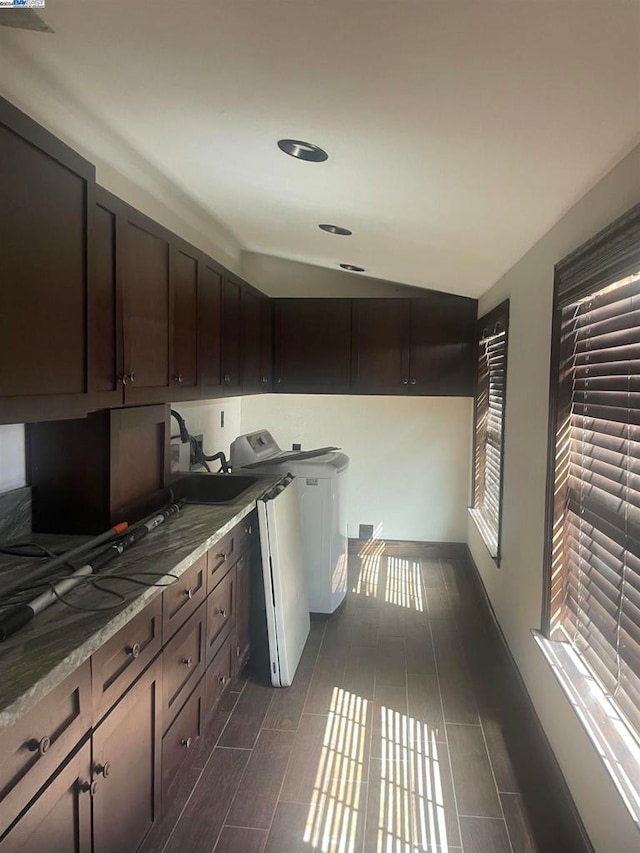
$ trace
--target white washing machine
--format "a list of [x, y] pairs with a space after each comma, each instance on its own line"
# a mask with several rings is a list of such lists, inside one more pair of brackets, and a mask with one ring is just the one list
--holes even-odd
[[240, 436], [231, 443], [230, 460], [234, 472], [281, 476], [289, 472], [298, 479], [304, 560], [310, 612], [333, 613], [344, 599], [347, 587], [347, 481], [349, 457], [335, 448], [323, 448], [307, 451], [283, 451], [266, 429]]

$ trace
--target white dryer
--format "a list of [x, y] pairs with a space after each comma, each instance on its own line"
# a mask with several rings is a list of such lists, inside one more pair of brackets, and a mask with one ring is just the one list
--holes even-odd
[[335, 448], [323, 448], [307, 451], [283, 451], [266, 429], [237, 437], [231, 444], [230, 459], [233, 471], [277, 476], [290, 473], [298, 479], [303, 546], [303, 555], [310, 612], [333, 613], [344, 599], [347, 587], [347, 485], [349, 457]]

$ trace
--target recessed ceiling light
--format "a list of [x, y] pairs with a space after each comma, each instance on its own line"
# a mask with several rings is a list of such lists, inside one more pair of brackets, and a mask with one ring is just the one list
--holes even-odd
[[319, 228], [324, 231], [332, 234], [345, 236], [349, 236], [354, 233], [350, 230], [336, 225], [326, 224], [320, 224]]
[[339, 266], [344, 269], [349, 271], [358, 272], [363, 272], [366, 270], [365, 269], [359, 266], [348, 264], [341, 263]]
[[328, 160], [328, 155], [324, 150], [313, 144], [302, 141], [289, 139], [282, 139], [277, 142], [279, 148], [285, 153], [293, 157], [307, 161], [316, 162], [322, 162]]

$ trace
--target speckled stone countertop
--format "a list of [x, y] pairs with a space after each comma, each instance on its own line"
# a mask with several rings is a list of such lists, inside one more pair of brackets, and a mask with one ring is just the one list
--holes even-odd
[[[79, 607], [110, 607], [102, 612], [83, 612], [59, 603], [54, 604], [0, 646], [0, 730], [9, 727], [79, 666], [163, 590], [157, 587], [141, 587], [127, 580], [115, 579], [108, 582], [110, 586], [126, 598], [113, 608], [113, 598], [87, 585], [74, 590], [67, 598]], [[114, 575], [130, 577], [145, 572], [158, 573], [149, 581], [166, 584], [172, 582], [172, 575], [179, 576], [256, 507], [256, 502], [279, 478], [262, 478], [231, 503], [214, 505], [186, 505], [182, 511], [150, 534], [137, 545], [114, 561], [99, 577]], [[2, 575], [28, 565], [24, 559], [18, 566], [18, 558], [0, 556], [0, 587]], [[63, 543], [66, 537], [59, 537], [58, 542]]]

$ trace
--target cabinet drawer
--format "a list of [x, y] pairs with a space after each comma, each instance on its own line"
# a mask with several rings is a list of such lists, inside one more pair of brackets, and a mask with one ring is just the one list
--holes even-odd
[[207, 669], [205, 676], [206, 694], [206, 715], [207, 721], [222, 697], [231, 685], [234, 662], [233, 652], [236, 644], [233, 631], [223, 642]]
[[164, 590], [162, 600], [162, 633], [163, 643], [167, 642], [171, 637], [199, 607], [206, 597], [206, 587], [207, 555], [205, 554], [192, 565], [180, 578], [177, 582], [173, 583]]
[[235, 567], [228, 571], [225, 577], [221, 580], [207, 599], [207, 638], [206, 659], [207, 665], [215, 655], [222, 641], [235, 622], [235, 582], [236, 574]]
[[233, 566], [240, 555], [249, 547], [255, 527], [256, 514], [252, 513], [237, 525], [216, 544], [207, 553], [208, 589], [209, 593], [214, 589], [229, 567]]
[[163, 719], [165, 728], [169, 725], [185, 698], [204, 673], [205, 661], [205, 628], [206, 610], [204, 603], [199, 609], [175, 635], [163, 651], [163, 680], [164, 696]]
[[0, 828], [5, 827], [13, 820], [80, 740], [88, 730], [92, 722], [90, 664], [88, 660], [54, 689], [37, 705], [20, 718], [16, 724], [0, 733]]
[[158, 595], [148, 606], [94, 653], [91, 660], [93, 704], [96, 721], [106, 712], [142, 672], [153, 659], [161, 647], [161, 624], [162, 598]]
[[202, 679], [165, 734], [162, 741], [162, 788], [163, 810], [166, 810], [169, 793], [174, 781], [185, 763], [196, 750], [203, 732], [204, 718], [204, 679]]

